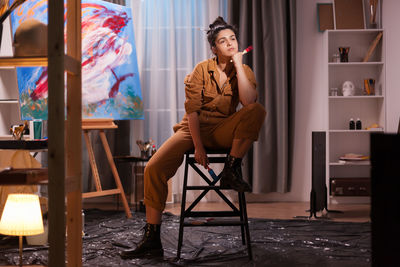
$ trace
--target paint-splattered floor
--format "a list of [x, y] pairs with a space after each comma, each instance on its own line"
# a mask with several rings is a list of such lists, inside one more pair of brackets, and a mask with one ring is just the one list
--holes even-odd
[[[177, 245], [179, 222], [179, 217], [168, 214], [163, 214], [162, 241], [164, 248], [164, 259], [140, 259], [124, 260], [120, 258], [119, 252], [127, 247], [132, 246], [140, 240], [145, 222], [144, 213], [134, 213], [131, 219], [126, 218], [124, 212], [118, 211], [85, 210], [85, 236], [83, 240], [83, 266], [90, 266], [242, 266], [346, 266], [371, 266], [371, 223], [356, 223], [323, 221], [250, 219], [250, 227], [253, 255], [253, 261], [248, 260], [246, 247], [242, 245], [240, 227], [190, 227], [185, 229], [181, 260], [175, 260]], [[47, 264], [48, 247], [35, 247], [24, 245], [24, 264]], [[0, 265], [11, 264], [18, 264], [18, 251], [17, 238], [14, 243], [0, 244]]]

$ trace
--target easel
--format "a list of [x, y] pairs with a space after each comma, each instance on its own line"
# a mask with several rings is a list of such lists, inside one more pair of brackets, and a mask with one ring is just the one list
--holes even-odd
[[[84, 198], [88, 198], [104, 196], [111, 195], [120, 194], [127, 218], [131, 218], [131, 214], [129, 206], [116, 168], [110, 148], [106, 138], [104, 130], [109, 129], [116, 129], [117, 125], [114, 124], [113, 119], [82, 119], [82, 128], [85, 140], [86, 146], [88, 151], [90, 164], [92, 170], [96, 188], [96, 191], [92, 192], [83, 193], [82, 196]], [[103, 190], [102, 187], [97, 167], [93, 150], [90, 139], [89, 132], [91, 130], [99, 130], [99, 134], [113, 175], [116, 183], [117, 187], [116, 189]]]

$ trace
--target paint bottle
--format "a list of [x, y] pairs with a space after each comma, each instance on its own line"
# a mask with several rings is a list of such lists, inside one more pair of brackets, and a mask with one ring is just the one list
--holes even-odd
[[153, 145], [151, 151], [151, 156], [153, 156], [156, 152], [156, 147], [157, 146]]
[[361, 118], [357, 118], [356, 124], [356, 128], [357, 130], [361, 130], [362, 128], [362, 123], [360, 119]]
[[355, 123], [352, 117], [349, 122], [349, 129], [351, 130], [355, 130]]

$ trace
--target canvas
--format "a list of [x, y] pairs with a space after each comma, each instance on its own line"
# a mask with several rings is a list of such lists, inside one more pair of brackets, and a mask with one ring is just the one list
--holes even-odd
[[[135, 45], [131, 8], [97, 0], [82, 0], [82, 118], [111, 118], [116, 120], [133, 119], [143, 119], [143, 105]], [[48, 94], [47, 81], [47, 67], [17, 67], [17, 73], [21, 116], [21, 120], [47, 119], [47, 98]], [[47, 0], [26, 1], [11, 14], [11, 26], [13, 35], [20, 24], [27, 19], [32, 18], [47, 24]]]

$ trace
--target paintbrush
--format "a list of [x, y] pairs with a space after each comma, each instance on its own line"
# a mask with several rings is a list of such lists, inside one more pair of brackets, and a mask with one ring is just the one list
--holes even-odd
[[15, 0], [12, 4], [4, 13], [4, 14], [1, 15], [0, 20], [0, 24], [2, 24], [6, 18], [10, 15], [13, 10], [14, 10], [19, 6], [25, 2], [27, 0]]
[[252, 49], [253, 51], [253, 46], [251, 45], [249, 46], [244, 50], [243, 51], [242, 53], [245, 54], [251, 51]]
[[[253, 51], [253, 46], [251, 45], [249, 46], [245, 49], [242, 51], [242, 53], [243, 55], [251, 51], [252, 49]], [[233, 62], [233, 60], [230, 60], [230, 62]]]
[[208, 166], [207, 165], [207, 169], [209, 173], [213, 179], [214, 181], [218, 180], [218, 177], [213, 170], [214, 169], [212, 169]]

